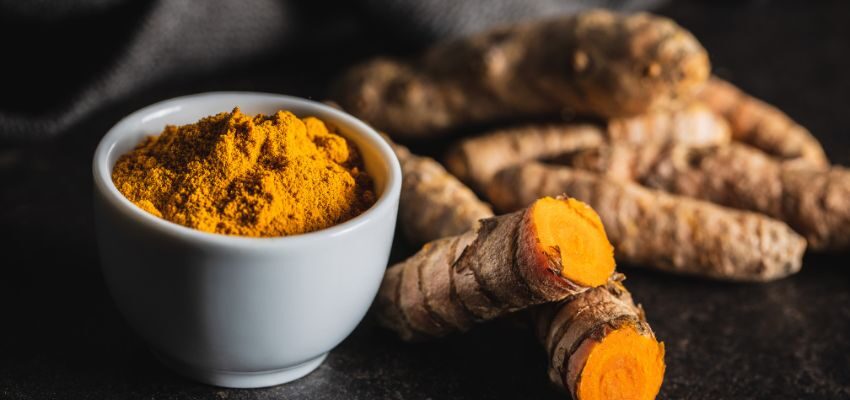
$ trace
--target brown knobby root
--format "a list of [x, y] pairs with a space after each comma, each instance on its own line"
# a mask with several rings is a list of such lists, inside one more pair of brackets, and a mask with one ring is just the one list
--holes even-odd
[[427, 137], [453, 130], [459, 127], [541, 115], [556, 115], [565, 111], [608, 118], [630, 116], [677, 107], [681, 101], [690, 99], [708, 79], [710, 68], [706, 51], [690, 33], [669, 19], [644, 13], [624, 15], [602, 10], [595, 10], [573, 15], [503, 27], [476, 35], [438, 44], [412, 62], [378, 59], [350, 69], [335, 85], [332, 96], [346, 109], [378, 128], [400, 136]]
[[597, 287], [566, 299], [561, 302], [541, 306], [533, 310], [537, 333], [547, 352], [549, 363], [548, 373], [551, 382], [567, 391], [575, 400], [619, 399], [650, 400], [655, 398], [661, 386], [665, 370], [663, 343], [658, 342], [640, 307], [635, 305], [629, 293], [619, 281], [612, 280], [608, 285]]
[[635, 183], [612, 179], [595, 173], [559, 166], [530, 163], [501, 171], [494, 179], [488, 191], [489, 198], [496, 209], [507, 211], [523, 207], [538, 197], [554, 193], [563, 193], [587, 203], [597, 211], [602, 219], [619, 261], [676, 273], [734, 281], [769, 281], [784, 277], [799, 271], [807, 242], [784, 223], [761, 214], [727, 208], [709, 202], [649, 189]]
[[388, 140], [400, 161], [403, 177], [399, 208], [400, 226], [406, 237], [411, 243], [420, 244], [441, 238], [457, 235], [470, 229], [478, 220], [494, 216], [489, 205], [479, 199], [472, 190], [448, 172], [434, 159], [413, 154], [405, 147]]
[[560, 198], [542, 198], [520, 211], [482, 220], [477, 228], [460, 235], [427, 243], [417, 254], [387, 270], [376, 300], [377, 317], [382, 324], [395, 331], [405, 340], [426, 339], [469, 329], [474, 322], [493, 318], [534, 305], [556, 301], [606, 283], [615, 270], [613, 251], [599, 217], [590, 207], [574, 199]]
[[[393, 150], [399, 160], [403, 177], [399, 205], [399, 220], [401, 229], [409, 242], [418, 245], [438, 239], [460, 234], [474, 227], [478, 220], [494, 216], [490, 206], [478, 198], [474, 192], [446, 170], [440, 163], [429, 157], [414, 154], [406, 147], [395, 142], [386, 134], [380, 133]], [[340, 105], [332, 101], [324, 101], [327, 105], [344, 111]]]
[[446, 165], [451, 173], [480, 192], [486, 190], [486, 185], [496, 173], [507, 167], [538, 159], [552, 158], [563, 154], [601, 146], [605, 141], [604, 131], [597, 126], [589, 124], [552, 124], [548, 125], [530, 125], [498, 130], [484, 135], [463, 140], [449, 150], [445, 160]]
[[[647, 186], [690, 197], [698, 198], [731, 207], [759, 212], [784, 221], [807, 239], [810, 248], [816, 250], [844, 250], [850, 248], [850, 169], [835, 166], [826, 169], [795, 161], [782, 162], [754, 148], [741, 144], [709, 149], [696, 149], [685, 147], [674, 147], [661, 150], [639, 146], [609, 146], [586, 152], [575, 159], [577, 167], [598, 171], [610, 171], [615, 175], [635, 180]], [[636, 163], [632, 160], [644, 160]]]
[[[604, 286], [591, 289], [569, 297], [561, 303], [543, 305], [531, 311], [551, 360], [549, 374], [554, 384], [570, 391], [574, 398], [591, 399], [601, 396], [642, 399], [651, 398], [658, 392], [664, 372], [664, 345], [657, 342], [640, 309], [633, 304], [629, 294], [617, 279], [612, 279]], [[482, 218], [493, 215], [486, 215], [481, 202], [468, 188], [463, 187], [462, 195], [455, 194], [453, 202], [459, 210], [480, 210], [476, 213], [446, 210], [438, 220], [448, 221], [446, 227], [436, 227], [426, 224], [418, 224], [416, 219], [407, 219], [401, 211], [402, 220], [409, 224], [405, 229], [413, 237], [427, 237], [443, 232], [458, 233], [478, 224], [472, 215], [482, 214]], [[464, 185], [449, 175], [444, 178], [438, 163], [428, 158], [412, 155], [402, 146], [390, 142], [400, 159], [406, 180], [436, 182], [445, 179], [447, 186]], [[444, 310], [436, 320], [443, 319], [454, 324], [436, 333], [442, 335], [456, 329], [468, 329], [475, 318], [461, 306], [448, 300], [434, 301], [430, 294], [428, 304], [436, 304]], [[443, 190], [417, 190], [430, 185], [418, 184], [402, 191], [402, 211], [407, 201], [413, 204], [430, 204], [437, 209], [447, 206]], [[405, 325], [403, 314], [397, 305], [385, 304], [379, 313], [384, 321], [408, 339], [423, 339], [433, 335], [420, 333]], [[443, 274], [429, 277], [418, 276], [428, 289], [450, 284], [447, 266], [443, 265]], [[411, 285], [414, 275], [407, 275], [406, 289], [399, 286], [398, 290], [412, 290], [406, 297], [425, 304], [425, 298], [418, 285]], [[404, 271], [397, 270], [386, 275], [385, 289], [401, 284]], [[414, 320], [423, 316], [420, 309], [413, 312]], [[441, 248], [432, 245], [429, 252]], [[623, 276], [615, 273], [611, 278]], [[434, 266], [422, 270], [431, 271]], [[462, 226], [464, 219], [468, 225]]]
[[672, 148], [690, 148], [686, 146], [680, 146], [651, 143], [645, 144], [619, 143], [614, 143], [607, 145], [581, 151], [571, 154], [569, 158], [558, 159], [558, 164], [562, 164], [579, 169], [598, 173], [612, 179], [642, 182], [643, 178], [649, 176], [658, 166], [659, 161]]
[[732, 84], [717, 77], [712, 77], [699, 94], [698, 98], [719, 114], [724, 116], [730, 123], [734, 139], [751, 145], [775, 156], [786, 159], [803, 159], [818, 167], [826, 167], [830, 164], [819, 141], [804, 127], [797, 123], [779, 109], [747, 94]]
[[668, 112], [659, 112], [627, 118], [610, 119], [605, 127], [592, 124], [569, 124], [529, 125], [503, 129], [479, 136], [462, 140], [450, 150], [445, 160], [447, 167], [454, 175], [480, 192], [484, 192], [492, 177], [500, 170], [534, 160], [551, 159], [563, 155], [599, 147], [606, 143], [639, 143], [663, 146], [670, 144], [685, 144], [696, 147], [710, 147], [728, 144], [731, 140], [728, 122], [697, 102], [682, 109]]
[[606, 133], [609, 142], [616, 143], [634, 143], [679, 144], [697, 147], [710, 147], [728, 144], [731, 140], [731, 133], [729, 125], [724, 119], [700, 102], [692, 102], [684, 108], [670, 111], [650, 113], [628, 118], [615, 118], [608, 121]]

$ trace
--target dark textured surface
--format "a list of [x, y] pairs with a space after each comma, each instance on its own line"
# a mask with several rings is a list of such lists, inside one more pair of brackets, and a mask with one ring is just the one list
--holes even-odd
[[[403, 345], [368, 319], [314, 373], [292, 384], [264, 390], [226, 390], [189, 382], [162, 368], [122, 320], [108, 296], [99, 273], [92, 227], [90, 161], [97, 140], [117, 119], [140, 106], [175, 95], [211, 89], [240, 89], [279, 92], [321, 98], [324, 79], [355, 55], [338, 54], [334, 61], [319, 67], [298, 64], [233, 71], [222, 79], [188, 83], [147, 93], [125, 103], [114, 104], [76, 127], [59, 142], [38, 146], [0, 148], [0, 250], [0, 399], [381, 399], [474, 399], [562, 398], [547, 385], [544, 358], [530, 334], [504, 321], [437, 343]], [[801, 274], [782, 281], [763, 285], [724, 284], [670, 276], [629, 268], [629, 287], [644, 306], [659, 337], [666, 342], [668, 370], [661, 397], [669, 399], [818, 398], [850, 398], [850, 254], [807, 257]], [[850, 165], [850, 136], [845, 121], [850, 100], [850, 28], [846, 22], [850, 3], [799, 2], [768, 5], [761, 2], [719, 4], [707, 2], [670, 5], [664, 12], [695, 32], [711, 53], [718, 73], [782, 108], [817, 134], [834, 161]], [[399, 242], [395, 257], [404, 256], [408, 250]]]

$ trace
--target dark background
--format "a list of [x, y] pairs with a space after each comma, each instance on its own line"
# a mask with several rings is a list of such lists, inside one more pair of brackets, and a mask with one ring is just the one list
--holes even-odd
[[[108, 295], [100, 275], [92, 225], [90, 160], [98, 140], [119, 118], [147, 104], [178, 95], [211, 90], [256, 90], [323, 99], [327, 82], [344, 66], [378, 52], [405, 53], [414, 48], [387, 41], [380, 29], [350, 29], [341, 22], [341, 33], [325, 39], [342, 45], [333, 49], [304, 47], [288, 54], [203, 77], [185, 77], [148, 88], [130, 98], [108, 103], [51, 142], [0, 145], [0, 399], [184, 399], [354, 399], [471, 399], [564, 398], [547, 384], [545, 358], [530, 333], [507, 322], [498, 322], [434, 343], [411, 345], [401, 343], [368, 318], [315, 372], [291, 384], [260, 390], [227, 390], [194, 383], [173, 374], [158, 363], [120, 317]], [[677, 277], [626, 267], [629, 288], [646, 309], [653, 328], [667, 346], [667, 372], [660, 399], [850, 398], [850, 261], [847, 254], [807, 256], [801, 274], [770, 284], [729, 284]], [[716, 73], [779, 107], [816, 133], [834, 162], [850, 166], [850, 135], [846, 135], [850, 101], [850, 2], [705, 2], [672, 3], [658, 10], [693, 31], [709, 51]], [[69, 84], [54, 75], [42, 81], [4, 72], [5, 106], [13, 85], [24, 109], [38, 104], [38, 97], [50, 103], [53, 85]], [[411, 250], [397, 238], [393, 258], [405, 257]], [[414, 144], [414, 150], [440, 151], [442, 144]], [[63, 67], [59, 56], [56, 63], [40, 73]], [[2, 58], [16, 56], [8, 47]], [[4, 34], [4, 46], [14, 39]]]

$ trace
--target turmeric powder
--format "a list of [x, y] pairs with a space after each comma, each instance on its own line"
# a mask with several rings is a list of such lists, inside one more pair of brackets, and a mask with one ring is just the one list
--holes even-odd
[[182, 126], [167, 126], [160, 135], [147, 138], [132, 151], [120, 157], [113, 169], [112, 178], [119, 191], [142, 209], [158, 217], [205, 232], [256, 237], [286, 236], [314, 231], [338, 224], [359, 215], [375, 202], [373, 186], [356, 148], [344, 138], [335, 133], [319, 119], [311, 117], [300, 119], [290, 112], [280, 111], [272, 115], [248, 116], [236, 108], [232, 112], [206, 117], [196, 123]]

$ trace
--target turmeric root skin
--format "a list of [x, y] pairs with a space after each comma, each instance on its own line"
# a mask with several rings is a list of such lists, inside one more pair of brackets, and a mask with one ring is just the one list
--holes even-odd
[[499, 172], [487, 193], [495, 207], [503, 211], [521, 207], [539, 196], [564, 192], [591, 205], [598, 212], [615, 247], [618, 260], [637, 265], [649, 266], [671, 272], [734, 281], [768, 281], [784, 277], [799, 271], [806, 244], [805, 240], [784, 223], [760, 214], [730, 209], [710, 203], [645, 188], [637, 184], [610, 179], [593, 173], [562, 167], [533, 163]]
[[[587, 215], [571, 215], [569, 200], [544, 198], [528, 208], [514, 213], [482, 220], [479, 228], [460, 235], [428, 243], [413, 257], [388, 269], [378, 295], [376, 307], [379, 320], [406, 340], [442, 336], [457, 330], [468, 330], [475, 321], [491, 319], [532, 305], [555, 301], [605, 283], [614, 270], [613, 251], [601, 226], [586, 221]], [[548, 218], [573, 219], [573, 231], [555, 232], [556, 246], [547, 245], [550, 233], [541, 235], [537, 225]], [[576, 253], [571, 247], [576, 243], [588, 244], [594, 241], [600, 243], [587, 247], [593, 251]], [[576, 273], [578, 281], [590, 277], [586, 285], [569, 279]], [[565, 210], [551, 203], [565, 203]], [[561, 215], [542, 215], [552, 211]]]
[[535, 160], [552, 159], [567, 154], [586, 151], [615, 143], [630, 143], [663, 147], [673, 144], [681, 144], [696, 147], [709, 147], [725, 145], [732, 141], [728, 123], [701, 104], [695, 103], [680, 110], [654, 113], [628, 118], [610, 119], [606, 127], [592, 124], [571, 124], [529, 125], [505, 129], [461, 141], [451, 149], [446, 158], [447, 168], [461, 180], [483, 193], [495, 174], [505, 168]]
[[[616, 146], [600, 149], [596, 156], [593, 162], [579, 162], [580, 167], [600, 171], [611, 171], [621, 177], [626, 176], [651, 187], [686, 196], [702, 199], [730, 207], [759, 212], [784, 221], [807, 239], [810, 248], [817, 250], [840, 250], [850, 248], [850, 170], [842, 167], [820, 168], [807, 163], [792, 161], [780, 162], [758, 150], [742, 144], [731, 145], [712, 149], [698, 149], [678, 147], [658, 151], [640, 146]], [[641, 156], [647, 158], [644, 162], [636, 164], [629, 162]]]
[[486, 184], [501, 170], [507, 167], [538, 159], [551, 158], [559, 155], [597, 147], [604, 144], [605, 138], [603, 130], [592, 124], [554, 124], [550, 125], [534, 125], [500, 130], [481, 136], [463, 140], [451, 149], [446, 157], [447, 168], [462, 181], [481, 192], [486, 191]]
[[802, 159], [817, 167], [827, 167], [829, 162], [822, 147], [816, 138], [804, 127], [795, 122], [787, 115], [775, 107], [749, 95], [730, 83], [713, 76], [697, 96], [717, 113], [724, 116], [730, 123], [734, 139], [751, 145], [775, 156], [785, 159]]
[[478, 220], [494, 216], [489, 205], [480, 200], [469, 188], [449, 173], [436, 161], [430, 158], [413, 154], [405, 147], [389, 141], [400, 162], [403, 176], [399, 213], [400, 225], [408, 240], [417, 245], [438, 239], [463, 233], [475, 225]]
[[694, 147], [709, 147], [725, 145], [731, 142], [731, 132], [729, 124], [705, 105], [699, 102], [692, 102], [684, 108], [670, 111], [650, 113], [628, 118], [615, 118], [608, 121], [606, 133], [609, 143], [628, 143], [643, 144], [652, 143], [661, 145], [674, 144], [686, 145]]
[[482, 34], [437, 45], [412, 64], [386, 59], [380, 59], [351, 69], [335, 86], [334, 97], [346, 109], [380, 129], [410, 137], [425, 137], [446, 132], [463, 126], [524, 117], [556, 114], [564, 110], [608, 118], [630, 116], [671, 108], [694, 94], [708, 78], [710, 68], [706, 52], [692, 35], [668, 19], [647, 14], [621, 15], [598, 9], [576, 15], [500, 28]]
[[663, 343], [657, 341], [640, 308], [633, 303], [630, 295], [619, 282], [612, 282], [607, 285], [588, 290], [558, 303], [543, 306], [535, 312], [538, 335], [546, 350], [549, 358], [549, 377], [553, 383], [569, 392], [574, 400], [606, 399], [654, 399], [660, 388], [665, 371]]

